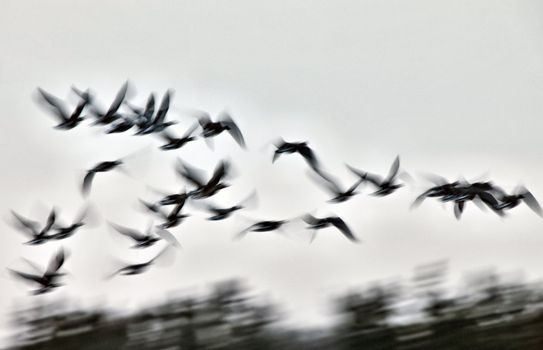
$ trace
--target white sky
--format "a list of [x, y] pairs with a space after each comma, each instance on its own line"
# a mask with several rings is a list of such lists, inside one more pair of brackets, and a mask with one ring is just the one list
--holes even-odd
[[[503, 270], [524, 270], [531, 279], [543, 276], [543, 220], [521, 206], [504, 220], [470, 206], [460, 223], [437, 203], [429, 201], [412, 213], [407, 209], [421, 188], [406, 188], [384, 199], [362, 195], [341, 205], [326, 205], [327, 195], [306, 177], [306, 165], [296, 156], [282, 158], [271, 166], [271, 149], [261, 150], [264, 144], [278, 135], [290, 140], [308, 140], [326, 166], [346, 183], [354, 180], [343, 167], [345, 162], [360, 168], [384, 174], [397, 153], [401, 155], [402, 167], [411, 173], [434, 172], [452, 178], [462, 174], [469, 178], [485, 172], [509, 190], [521, 182], [543, 199], [541, 131], [543, 127], [543, 3], [539, 1], [267, 1], [36, 1], [6, 0], [0, 13], [0, 102], [2, 106], [0, 152], [3, 165], [0, 203], [3, 237], [0, 253], [0, 268], [18, 266], [21, 255], [44, 264], [59, 245], [54, 243], [36, 247], [21, 245], [25, 238], [6, 224], [10, 208], [29, 215], [38, 201], [59, 207], [67, 222], [83, 203], [79, 190], [83, 170], [102, 160], [117, 158], [147, 145], [153, 145], [153, 160], [136, 181], [115, 173], [97, 177], [91, 197], [105, 219], [129, 226], [145, 225], [147, 218], [135, 209], [138, 196], [150, 198], [145, 183], [165, 189], [181, 188], [171, 168], [176, 155], [199, 167], [211, 170], [219, 159], [229, 155], [239, 174], [232, 187], [217, 197], [217, 201], [229, 205], [257, 188], [261, 204], [258, 210], [245, 216], [271, 219], [295, 216], [319, 208], [320, 214], [335, 213], [343, 216], [365, 243], [355, 246], [333, 231], [322, 232], [311, 246], [303, 241], [272, 235], [253, 236], [234, 244], [230, 237], [246, 224], [240, 217], [224, 222], [209, 222], [195, 216], [174, 231], [184, 247], [173, 266], [136, 277], [102, 280], [112, 269], [111, 256], [138, 262], [155, 253], [129, 250], [127, 241], [115, 240], [104, 225], [84, 231], [62, 243], [73, 253], [65, 266], [73, 273], [68, 286], [45, 298], [72, 298], [91, 303], [105, 298], [114, 305], [135, 305], [151, 298], [158, 301], [171, 290], [204, 286], [209, 282], [230, 277], [247, 277], [251, 285], [298, 310], [294, 317], [311, 325], [326, 322], [326, 310], [319, 309], [333, 292], [382, 278], [408, 276], [415, 265], [448, 258], [453, 275], [491, 265]], [[37, 85], [64, 99], [71, 84], [91, 88], [106, 105], [127, 77], [137, 89], [136, 102], [142, 102], [151, 90], [161, 94], [168, 88], [176, 89], [170, 117], [180, 120], [179, 134], [194, 120], [182, 113], [184, 108], [199, 108], [215, 114], [227, 107], [246, 135], [249, 151], [242, 151], [226, 135], [217, 139], [215, 154], [200, 141], [174, 153], [159, 152], [157, 139], [115, 135], [102, 136], [86, 125], [66, 133], [52, 129], [55, 121], [36, 105], [31, 97]], [[1, 328], [6, 329], [6, 315], [16, 303], [29, 302], [26, 288], [3, 273], [0, 292]]]

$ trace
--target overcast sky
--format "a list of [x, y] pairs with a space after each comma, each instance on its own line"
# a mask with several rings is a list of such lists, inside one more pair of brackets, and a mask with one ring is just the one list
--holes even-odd
[[[289, 239], [273, 234], [255, 234], [236, 244], [230, 238], [249, 223], [239, 216], [222, 222], [208, 222], [198, 212], [174, 231], [183, 246], [173, 266], [131, 278], [102, 279], [115, 268], [112, 258], [135, 262], [145, 260], [157, 251], [130, 251], [130, 242], [114, 237], [104, 223], [61, 242], [72, 253], [65, 267], [72, 273], [67, 285], [44, 299], [73, 298], [88, 304], [106, 299], [113, 305], [134, 306], [149, 300], [160, 300], [172, 290], [199, 288], [222, 278], [242, 277], [296, 311], [295, 318], [307, 324], [325, 324], [328, 314], [320, 307], [337, 291], [378, 279], [409, 275], [415, 265], [448, 258], [452, 274], [493, 266], [503, 271], [524, 271], [530, 279], [543, 276], [543, 220], [524, 207], [516, 208], [506, 220], [469, 205], [461, 222], [434, 200], [426, 202], [417, 210], [409, 211], [409, 205], [426, 184], [406, 187], [384, 199], [361, 195], [343, 204], [327, 204], [328, 195], [307, 178], [305, 162], [295, 156], [286, 156], [271, 166], [272, 149], [263, 147], [274, 137], [308, 141], [326, 167], [346, 184], [355, 180], [345, 169], [344, 163], [385, 175], [395, 155], [400, 154], [402, 168], [414, 175], [430, 171], [452, 179], [462, 174], [469, 179], [484, 173], [510, 191], [521, 182], [543, 199], [541, 131], [543, 127], [543, 3], [539, 1], [315, 1], [47, 1], [3, 1], [0, 16], [0, 101], [2, 106], [0, 152], [2, 163], [0, 209], [3, 218], [0, 268], [21, 266], [20, 256], [44, 264], [60, 245], [24, 246], [24, 237], [8, 225], [10, 208], [30, 217], [40, 205], [59, 207], [61, 220], [69, 222], [84, 203], [79, 190], [84, 168], [151, 146], [151, 159], [130, 179], [117, 172], [97, 176], [90, 198], [105, 219], [127, 226], [144, 227], [148, 218], [138, 210], [137, 198], [155, 199], [145, 185], [176, 191], [183, 185], [172, 170], [176, 156], [211, 172], [217, 161], [229, 156], [239, 174], [215, 201], [232, 205], [256, 188], [260, 199], [259, 209], [242, 215], [257, 219], [286, 219], [314, 210], [341, 215], [364, 242], [355, 246], [331, 229], [320, 233], [312, 246], [296, 231]], [[151, 91], [161, 95], [168, 87], [175, 90], [170, 117], [180, 122], [173, 130], [182, 133], [194, 120], [184, 110], [199, 109], [215, 114], [227, 108], [244, 133], [250, 150], [244, 152], [225, 134], [217, 138], [214, 153], [201, 141], [174, 152], [159, 152], [156, 138], [101, 134], [86, 124], [68, 132], [51, 129], [55, 122], [32, 98], [37, 86], [68, 100], [70, 85], [92, 89], [101, 103], [107, 106], [126, 78], [133, 84], [133, 102], [142, 104]], [[0, 291], [1, 329], [7, 329], [6, 314], [16, 305], [31, 301], [27, 288], [3, 273]]]

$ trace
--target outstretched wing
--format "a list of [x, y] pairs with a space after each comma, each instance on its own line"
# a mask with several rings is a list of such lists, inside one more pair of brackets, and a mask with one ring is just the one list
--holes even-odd
[[52, 109], [60, 121], [64, 122], [68, 120], [69, 119], [69, 115], [66, 111], [64, 105], [64, 103], [59, 99], [40, 88], [38, 88], [38, 92], [39, 92], [42, 98]]
[[41, 276], [21, 272], [14, 270], [8, 269], [13, 275], [27, 282], [31, 281], [39, 284], [42, 285], [46, 284], [46, 283], [45, 279]]
[[156, 233], [159, 237], [163, 239], [175, 247], [180, 248], [181, 246], [177, 239], [175, 237], [170, 231], [163, 229], [158, 228], [156, 231]]
[[337, 217], [332, 217], [328, 219], [342, 234], [350, 240], [356, 242], [360, 241], [356, 238], [351, 230], [347, 225], [341, 218]]
[[125, 82], [120, 89], [110, 107], [106, 113], [107, 115], [111, 115], [115, 114], [121, 105], [124, 100], [125, 99], [128, 88], [128, 82]]
[[65, 252], [63, 248], [60, 248], [60, 249], [56, 254], [51, 260], [49, 263], [45, 273], [44, 276], [48, 276], [52, 275], [61, 268], [65, 261], [66, 257], [66, 256]]
[[319, 221], [320, 220], [310, 214], [306, 214], [302, 216], [302, 220], [308, 224], [310, 225], [314, 225], [318, 223]]
[[394, 179], [397, 174], [399, 170], [400, 164], [400, 160], [399, 156], [396, 156], [391, 166], [388, 174], [386, 178], [385, 179], [386, 182], [389, 182]]
[[529, 207], [531, 209], [540, 216], [542, 216], [543, 215], [543, 211], [540, 205], [536, 199], [532, 194], [532, 193], [526, 190], [523, 194], [523, 200]]
[[383, 179], [378, 175], [373, 174], [366, 172], [364, 172], [349, 165], [346, 165], [349, 170], [354, 174], [364, 181], [366, 181], [370, 182], [376, 186], [380, 186], [380, 185], [383, 181]]
[[155, 117], [154, 122], [156, 124], [162, 124], [164, 121], [167, 113], [169, 109], [170, 101], [170, 97], [171, 93], [170, 90], [167, 90], [161, 102], [161, 104], [157, 113]]
[[216, 186], [221, 180], [223, 178], [227, 175], [228, 171], [230, 168], [230, 163], [226, 161], [222, 160], [216, 167], [212, 176], [207, 185], [211, 186], [212, 187]]
[[300, 154], [307, 161], [311, 168], [315, 170], [319, 168], [318, 160], [317, 159], [314, 153], [311, 148], [304, 144], [298, 148], [299, 155]]
[[186, 138], [191, 136], [198, 127], [198, 123], [194, 123], [194, 124], [190, 126], [182, 136], [182, 138]]
[[197, 187], [203, 187], [205, 184], [204, 176], [202, 171], [186, 164], [179, 159], [178, 160], [176, 170], [179, 175], [196, 186]]
[[129, 228], [110, 222], [108, 222], [111, 227], [119, 233], [123, 235], [131, 238], [136, 241], [141, 241], [145, 240], [146, 236], [138, 231], [133, 229]]
[[246, 148], [246, 146], [244, 138], [238, 126], [237, 125], [230, 116], [230, 115], [225, 112], [222, 113], [223, 117], [221, 119], [221, 123], [228, 127], [227, 131], [229, 132], [232, 137], [242, 148]]
[[92, 171], [88, 171], [83, 180], [82, 189], [83, 196], [84, 195], [88, 195], [88, 194], [90, 191], [95, 174], [96, 173]]
[[17, 221], [17, 226], [24, 232], [30, 233], [31, 237], [37, 235], [39, 224], [38, 222], [32, 221], [21, 216], [14, 211], [10, 211]]

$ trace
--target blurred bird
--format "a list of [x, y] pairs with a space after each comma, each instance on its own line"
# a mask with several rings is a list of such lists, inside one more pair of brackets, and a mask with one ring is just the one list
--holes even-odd
[[123, 164], [123, 160], [119, 159], [118, 160], [101, 162], [96, 165], [92, 168], [88, 170], [84, 178], [82, 186], [82, 193], [87, 196], [90, 191], [95, 174], [101, 172], [107, 172], [117, 168]]
[[306, 142], [287, 142], [282, 139], [278, 139], [274, 144], [276, 148], [271, 162], [275, 162], [276, 158], [277, 160], [281, 154], [286, 154], [299, 153], [305, 160], [312, 169], [318, 171], [319, 167], [318, 161], [314, 153], [311, 148], [310, 149]]
[[336, 227], [342, 234], [350, 240], [354, 242], [358, 242], [359, 241], [354, 235], [351, 230], [347, 225], [340, 217], [334, 216], [327, 217], [321, 218], [317, 218], [309, 214], [307, 214], [302, 217], [303, 221], [309, 225], [308, 228], [314, 230], [314, 233], [311, 239], [311, 243], [315, 239], [316, 235], [316, 230], [323, 229], [332, 226]]
[[166, 230], [160, 229], [155, 230], [156, 235], [153, 234], [153, 226], [151, 221], [147, 228], [145, 232], [141, 232], [134, 229], [129, 228], [110, 222], [109, 221], [109, 225], [113, 228], [119, 233], [125, 236], [130, 238], [135, 241], [135, 245], [131, 248], [144, 248], [149, 247], [153, 245], [157, 242], [163, 239], [174, 246], [179, 247], [179, 243], [173, 234]]
[[56, 211], [53, 207], [46, 222], [40, 231], [39, 227], [40, 225], [38, 222], [27, 219], [12, 210], [11, 212], [17, 221], [17, 228], [31, 237], [31, 240], [24, 244], [35, 245], [42, 244], [48, 241], [52, 237], [47, 235], [54, 224], [56, 219]]
[[390, 194], [394, 192], [399, 188], [403, 186], [403, 184], [397, 184], [395, 181], [399, 170], [400, 164], [400, 160], [398, 155], [393, 162], [386, 178], [383, 178], [378, 175], [371, 174], [367, 172], [363, 172], [348, 165], [347, 164], [348, 169], [356, 175], [363, 181], [372, 183], [377, 189], [377, 191], [371, 194], [378, 196], [385, 196]]
[[513, 192], [513, 194], [499, 193], [498, 201], [500, 202], [494, 207], [498, 210], [509, 210], [517, 206], [523, 202], [533, 211], [540, 216], [542, 216], [543, 212], [541, 207], [536, 199], [531, 192], [527, 190], [524, 186], [518, 186]]
[[63, 285], [57, 282], [60, 277], [65, 274], [58, 272], [63, 265], [66, 259], [66, 255], [62, 247], [50, 261], [46, 270], [42, 275], [38, 275], [26, 273], [21, 272], [9, 269], [10, 272], [15, 276], [27, 282], [31, 282], [40, 286], [39, 289], [35, 290], [32, 292], [34, 295], [43, 294], [49, 292], [58, 287]]
[[140, 134], [148, 134], [162, 132], [168, 127], [177, 123], [178, 122], [172, 121], [165, 121], [166, 116], [169, 109], [171, 92], [169, 89], [165, 94], [161, 102], [161, 104], [155, 116], [155, 118], [148, 122], [145, 128], [138, 132]]
[[159, 205], [146, 202], [147, 201], [139, 200], [144, 205], [146, 209], [164, 220], [162, 224], [156, 226], [161, 229], [166, 229], [178, 226], [183, 220], [189, 216], [188, 214], [182, 214], [181, 211], [185, 203], [184, 201], [181, 203], [176, 204], [174, 208], [169, 212], [165, 212]]
[[126, 96], [128, 88], [128, 82], [125, 82], [120, 89], [117, 94], [114, 100], [106, 112], [101, 111], [97, 106], [93, 105], [91, 107], [91, 111], [96, 119], [93, 123], [93, 125], [106, 125], [110, 124], [120, 118], [118, 111], [124, 100]]
[[113, 273], [110, 277], [114, 277], [116, 275], [135, 275], [140, 274], [146, 271], [155, 263], [160, 261], [165, 262], [170, 262], [165, 259], [171, 258], [172, 246], [168, 243], [160, 252], [151, 259], [143, 263], [133, 264], [128, 265], [121, 268]]
[[81, 115], [84, 109], [88, 104], [90, 100], [88, 92], [81, 92], [81, 100], [76, 107], [74, 111], [70, 114], [66, 111], [66, 107], [64, 102], [40, 88], [38, 88], [38, 92], [39, 92], [42, 98], [48, 105], [54, 114], [60, 122], [59, 124], [55, 126], [56, 129], [67, 130], [73, 129], [83, 121], [85, 117]]
[[343, 189], [333, 177], [319, 170], [314, 173], [308, 173], [311, 179], [316, 183], [333, 195], [333, 197], [327, 202], [338, 203], [346, 201], [360, 192], [357, 191], [357, 189], [363, 180], [361, 178], [357, 181], [350, 187], [346, 190]]
[[145, 130], [152, 124], [155, 106], [155, 99], [153, 93], [148, 97], [145, 108], [141, 108], [135, 107], [130, 104], [126, 101], [125, 103], [132, 112], [136, 114], [135, 123], [138, 129], [135, 135], [142, 135], [144, 130]]
[[254, 190], [247, 198], [243, 200], [238, 204], [230, 207], [222, 208], [216, 206], [211, 204], [204, 204], [207, 210], [213, 214], [207, 220], [216, 221], [225, 219], [231, 216], [233, 213], [242, 209], [250, 207], [252, 205], [254, 205], [257, 200], [257, 194]]
[[181, 137], [176, 137], [166, 131], [162, 131], [159, 136], [167, 141], [167, 143], [161, 146], [160, 145], [160, 149], [165, 150], [171, 150], [178, 149], [182, 147], [189, 142], [196, 140], [196, 136], [191, 136], [197, 127], [197, 124], [192, 125]]
[[220, 134], [224, 131], [227, 131], [238, 144], [240, 147], [244, 148], [246, 147], [244, 138], [240, 130], [229, 114], [226, 112], [222, 112], [218, 117], [219, 120], [217, 122], [213, 122], [210, 117], [208, 113], [202, 112], [199, 117], [199, 122], [202, 129], [202, 136], [206, 139], [216, 136]]
[[206, 182], [204, 179], [202, 171], [183, 163], [181, 160], [178, 160], [177, 173], [196, 187], [196, 188], [188, 193], [188, 196], [192, 198], [199, 199], [207, 198], [215, 194], [222, 189], [230, 186], [222, 182], [221, 181], [228, 176], [231, 167], [229, 161], [221, 161], [216, 167], [211, 178]]
[[267, 232], [276, 230], [280, 230], [289, 220], [280, 220], [278, 221], [260, 221], [253, 224], [242, 231], [235, 236], [234, 239], [240, 239], [246, 236], [247, 232]]
[[88, 206], [84, 206], [75, 217], [73, 221], [70, 225], [63, 226], [58, 224], [53, 225], [52, 230], [53, 228], [54, 232], [49, 238], [56, 240], [60, 240], [68, 238], [75, 234], [81, 227], [88, 223], [85, 222], [89, 215], [89, 211], [92, 209]]

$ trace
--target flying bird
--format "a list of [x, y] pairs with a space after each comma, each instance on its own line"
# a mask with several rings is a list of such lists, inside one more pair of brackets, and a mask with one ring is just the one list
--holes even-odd
[[114, 277], [116, 275], [135, 275], [140, 274], [147, 271], [154, 263], [161, 262], [165, 263], [171, 261], [170, 257], [171, 258], [172, 246], [168, 243], [159, 253], [149, 260], [142, 263], [130, 264], [123, 267], [114, 272], [110, 277]]
[[322, 171], [318, 171], [314, 173], [309, 173], [311, 179], [327, 191], [333, 196], [328, 202], [335, 203], [345, 202], [352, 197], [360, 192], [356, 191], [359, 186], [363, 181], [362, 178], [358, 180], [346, 190], [340, 185], [336, 179]]
[[182, 214], [181, 211], [184, 206], [185, 202], [180, 203], [176, 204], [174, 208], [170, 212], [166, 212], [160, 205], [140, 200], [147, 210], [164, 220], [162, 224], [156, 226], [161, 229], [166, 229], [178, 226], [183, 220], [189, 216], [189, 214]]
[[25, 244], [34, 245], [42, 244], [46, 242], [52, 238], [48, 234], [51, 229], [55, 223], [56, 219], [56, 211], [54, 207], [50, 213], [43, 227], [39, 229], [40, 224], [38, 222], [27, 219], [20, 215], [14, 211], [11, 211], [13, 215], [17, 222], [17, 228], [21, 231], [27, 234], [32, 239]]
[[541, 217], [543, 213], [541, 206], [531, 192], [523, 186], [518, 186], [513, 192], [513, 194], [499, 193], [500, 196], [498, 197], [499, 203], [494, 207], [498, 210], [509, 210], [517, 206], [523, 202], [533, 211]]
[[88, 170], [84, 178], [82, 186], [82, 193], [87, 196], [90, 191], [95, 174], [101, 172], [107, 172], [117, 168], [123, 164], [123, 160], [119, 159], [118, 160], [101, 162], [96, 165], [92, 168]]
[[59, 124], [55, 126], [56, 129], [65, 130], [69, 130], [74, 128], [80, 124], [85, 118], [85, 117], [81, 115], [84, 109], [88, 104], [90, 100], [88, 92], [82, 92], [80, 96], [81, 96], [81, 100], [71, 114], [67, 112], [66, 107], [64, 102], [42, 89], [38, 87], [38, 91], [42, 99], [47, 103], [54, 115], [59, 121]]
[[223, 160], [216, 166], [212, 176], [206, 183], [202, 171], [182, 162], [181, 160], [178, 160], [178, 165], [176, 168], [178, 174], [186, 180], [196, 187], [196, 188], [188, 193], [188, 196], [192, 198], [199, 199], [207, 198], [215, 194], [222, 189], [230, 186], [221, 181], [228, 176], [231, 167], [229, 162]]
[[145, 232], [141, 232], [135, 229], [129, 228], [110, 222], [109, 225], [119, 233], [123, 235], [132, 239], [136, 244], [131, 248], [144, 248], [149, 247], [153, 245], [157, 242], [163, 239], [174, 246], [179, 247], [179, 243], [172, 233], [166, 230], [160, 229], [155, 230], [156, 235], [153, 234], [153, 227], [152, 222], [148, 226]]
[[307, 142], [287, 142], [282, 139], [280, 139], [274, 143], [276, 148], [273, 155], [272, 162], [274, 162], [283, 154], [288, 154], [297, 153], [301, 155], [312, 169], [318, 171], [319, 169], [319, 164], [317, 159], [312, 149], [308, 146]]
[[50, 237], [50, 239], [59, 240], [65, 239], [70, 237], [76, 233], [81, 227], [87, 224], [86, 221], [89, 215], [90, 207], [88, 206], [84, 206], [75, 217], [72, 223], [64, 226], [57, 223], [52, 228], [54, 232]]
[[288, 220], [281, 220], [273, 221], [267, 220], [269, 221], [260, 221], [255, 223], [243, 230], [234, 237], [234, 239], [240, 239], [246, 236], [247, 233], [252, 232], [267, 232], [271, 231], [280, 230], [285, 224], [289, 222]]
[[314, 233], [311, 240], [312, 242], [316, 236], [316, 230], [323, 229], [332, 226], [336, 227], [342, 234], [350, 240], [354, 242], [360, 241], [356, 238], [351, 230], [344, 221], [340, 217], [334, 216], [327, 217], [321, 218], [317, 218], [309, 214], [307, 214], [302, 217], [303, 221], [309, 225], [308, 228], [314, 230]]
[[13, 275], [27, 282], [39, 285], [39, 288], [31, 292], [35, 295], [42, 294], [49, 292], [58, 287], [63, 286], [57, 280], [65, 274], [59, 272], [65, 261], [66, 255], [62, 247], [50, 261], [44, 273], [39, 275], [20, 272], [15, 270], [9, 270]]
[[257, 194], [255, 190], [245, 199], [236, 205], [229, 207], [219, 207], [215, 205], [206, 203], [205, 208], [213, 215], [208, 218], [208, 220], [215, 221], [223, 220], [231, 216], [235, 212], [245, 208], [247, 208], [255, 204], [257, 200]]
[[394, 192], [399, 188], [404, 185], [396, 183], [396, 177], [397, 177], [400, 165], [400, 159], [398, 155], [393, 162], [390, 168], [388, 175], [383, 179], [381, 176], [368, 173], [369, 172], [363, 172], [348, 165], [347, 166], [349, 170], [360, 178], [364, 182], [369, 182], [377, 188], [377, 191], [373, 193], [373, 195], [380, 196], [385, 196], [390, 194]]
[[202, 129], [202, 135], [206, 140], [210, 138], [218, 135], [225, 131], [227, 131], [238, 144], [241, 148], [246, 148], [244, 137], [239, 128], [227, 112], [222, 112], [219, 116], [217, 122], [213, 122], [210, 117], [207, 113], [203, 112], [198, 118], [200, 125]]
[[160, 132], [164, 131], [168, 127], [177, 123], [178, 122], [172, 121], [165, 121], [166, 116], [169, 109], [170, 103], [171, 93], [169, 89], [165, 94], [161, 102], [161, 104], [156, 114], [154, 119], [150, 120], [147, 124], [146, 127], [136, 134], [148, 134]]
[[138, 129], [135, 135], [142, 135], [144, 130], [145, 130], [152, 124], [155, 107], [155, 99], [153, 93], [148, 97], [145, 108], [141, 108], [135, 107], [126, 102], [125, 103], [132, 112], [136, 114], [135, 123]]
[[94, 105], [91, 106], [91, 111], [96, 119], [93, 123], [94, 126], [99, 124], [103, 125], [107, 125], [112, 123], [120, 118], [118, 111], [122, 104], [126, 96], [128, 88], [128, 82], [125, 82], [120, 89], [117, 94], [114, 100], [106, 112], [101, 111], [99, 108]]
[[166, 131], [162, 131], [159, 136], [164, 139], [167, 143], [160, 146], [160, 149], [165, 150], [173, 150], [178, 149], [182, 147], [189, 142], [196, 140], [196, 136], [192, 136], [197, 127], [197, 124], [195, 124], [187, 130], [181, 137], [177, 137], [170, 133]]

